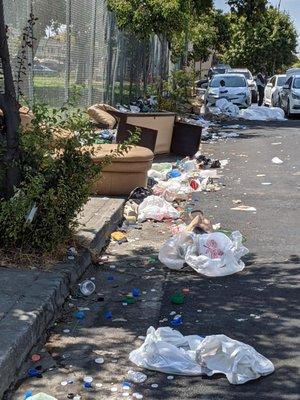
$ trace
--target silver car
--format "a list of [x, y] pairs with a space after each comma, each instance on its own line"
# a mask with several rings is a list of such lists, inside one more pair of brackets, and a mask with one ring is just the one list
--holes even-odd
[[204, 97], [204, 102], [206, 107], [210, 107], [215, 106], [217, 100], [223, 98], [231, 102], [236, 105], [240, 108], [248, 108], [251, 104], [251, 92], [248, 85], [247, 80], [244, 75], [240, 74], [231, 74], [223, 74], [215, 75], [209, 83], [207, 90]]

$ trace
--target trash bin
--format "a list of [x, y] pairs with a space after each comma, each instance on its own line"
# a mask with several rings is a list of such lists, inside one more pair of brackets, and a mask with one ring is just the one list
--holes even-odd
[[202, 127], [198, 125], [191, 124], [184, 122], [175, 122], [173, 132], [171, 147], [171, 153], [182, 156], [192, 156], [198, 152], [200, 144], [201, 141]]

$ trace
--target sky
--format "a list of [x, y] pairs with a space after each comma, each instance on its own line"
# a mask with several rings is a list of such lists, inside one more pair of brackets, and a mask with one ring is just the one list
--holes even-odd
[[[298, 52], [300, 52], [300, 0], [281, 0], [281, 8], [280, 8], [282, 11], [286, 11], [291, 17], [295, 23], [295, 26], [297, 30], [298, 34]], [[217, 8], [224, 10], [228, 10], [227, 0], [214, 0], [215, 6]], [[270, 5], [277, 6], [280, 0], [269, 0]]]

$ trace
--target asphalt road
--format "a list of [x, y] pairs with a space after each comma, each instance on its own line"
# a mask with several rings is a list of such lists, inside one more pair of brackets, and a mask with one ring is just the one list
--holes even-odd
[[[173, 272], [158, 263], [151, 264], [150, 256], [156, 256], [163, 241], [170, 236], [169, 224], [145, 223], [142, 230], [131, 231], [128, 236], [131, 241], [122, 245], [112, 244], [107, 249], [108, 263], [100, 266], [91, 266], [85, 277], [95, 277], [98, 295], [94, 295], [87, 299], [70, 298], [64, 308], [61, 317], [51, 331], [45, 346], [36, 349], [42, 356], [41, 362], [43, 374], [41, 379], [25, 379], [19, 382], [18, 388], [6, 397], [13, 399], [22, 399], [26, 390], [41, 391], [51, 394], [60, 400], [67, 398], [67, 394], [81, 394], [82, 400], [123, 398], [121, 385], [128, 369], [133, 367], [128, 360], [128, 353], [142, 343], [137, 336], [144, 335], [149, 326], [167, 326], [171, 311], [182, 312], [184, 323], [178, 328], [182, 333], [206, 335], [222, 333], [251, 345], [275, 364], [275, 372], [271, 375], [241, 386], [230, 385], [224, 376], [219, 375], [212, 378], [198, 377], [177, 377], [173, 380], [167, 380], [164, 374], [147, 371], [148, 379], [144, 384], [138, 385], [132, 391], [142, 393], [145, 399], [258, 400], [299, 400], [299, 309], [300, 183], [300, 160], [299, 156], [300, 120], [278, 123], [250, 123], [239, 139], [230, 139], [202, 145], [203, 154], [230, 161], [223, 171], [221, 181], [224, 185], [219, 192], [203, 193], [201, 197], [201, 209], [224, 229], [240, 230], [247, 239], [246, 245], [251, 252], [246, 258], [246, 269], [240, 273], [227, 277], [210, 279], [191, 272]], [[131, 306], [122, 306], [122, 298], [133, 287], [139, 287], [143, 293], [141, 301]], [[183, 307], [170, 304], [170, 296], [182, 290], [189, 287], [190, 292]], [[255, 212], [230, 210], [234, 205], [233, 200], [241, 200], [244, 205], [255, 207]], [[85, 320], [77, 323], [73, 315], [76, 306], [87, 307]], [[94, 387], [89, 390], [82, 388], [82, 380], [85, 375], [93, 375]], [[105, 320], [104, 311], [112, 311], [113, 319]], [[93, 360], [102, 356], [106, 362], [99, 366]], [[279, 165], [272, 163], [272, 157], [278, 157], [284, 162]], [[60, 384], [69, 379], [75, 382], [64, 386]], [[151, 383], [158, 383], [158, 389], [151, 388]], [[33, 365], [29, 361], [24, 370]], [[131, 393], [127, 399], [134, 399]], [[66, 328], [71, 333], [63, 333]]]

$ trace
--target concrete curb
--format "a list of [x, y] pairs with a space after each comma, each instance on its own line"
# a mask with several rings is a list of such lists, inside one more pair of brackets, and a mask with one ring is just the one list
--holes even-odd
[[[28, 296], [21, 293], [11, 312], [9, 312], [1, 322], [0, 329], [0, 398], [2, 399], [4, 393], [14, 382], [17, 372], [28, 355], [46, 330], [55, 319], [61, 307], [65, 301], [70, 291], [71, 286], [74, 285], [87, 269], [92, 260], [92, 254], [99, 253], [105, 245], [111, 233], [119, 223], [122, 218], [124, 200], [119, 199], [117, 204], [106, 218], [104, 222], [102, 221], [100, 226], [87, 234], [85, 244], [87, 248], [83, 249], [78, 255], [75, 261], [71, 260], [65, 263], [60, 263], [49, 272], [44, 272], [36, 273], [33, 279], [31, 286], [26, 288], [26, 292]], [[82, 243], [84, 236], [81, 230], [78, 234]]]

